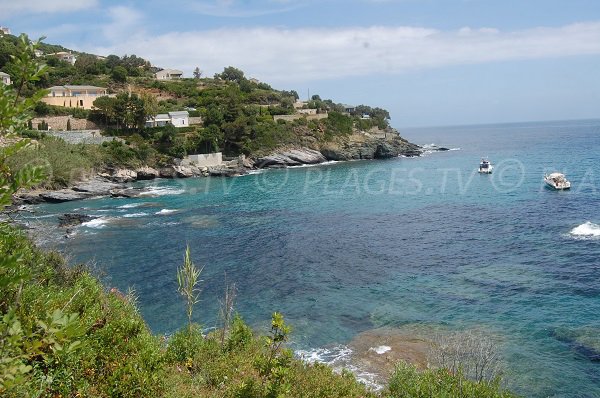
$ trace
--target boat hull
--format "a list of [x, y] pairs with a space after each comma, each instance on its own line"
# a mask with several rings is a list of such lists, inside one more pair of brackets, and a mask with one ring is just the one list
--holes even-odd
[[551, 181], [546, 181], [548, 180], [545, 181], [547, 188], [554, 190], [566, 190], [570, 189], [570, 182], [567, 182], [563, 184], [557, 184]]

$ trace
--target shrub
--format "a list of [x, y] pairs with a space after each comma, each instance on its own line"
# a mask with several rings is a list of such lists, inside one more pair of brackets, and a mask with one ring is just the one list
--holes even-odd
[[513, 397], [512, 394], [501, 389], [497, 381], [491, 382], [477, 382], [466, 379], [461, 373], [454, 374], [445, 369], [418, 371], [416, 367], [402, 362], [397, 365], [389, 383], [389, 387], [385, 394], [391, 398], [459, 397], [468, 398], [506, 398]]

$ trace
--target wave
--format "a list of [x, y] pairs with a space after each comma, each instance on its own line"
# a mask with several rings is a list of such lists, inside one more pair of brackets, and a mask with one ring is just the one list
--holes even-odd
[[368, 349], [371, 351], [373, 351], [378, 354], [381, 355], [391, 350], [391, 348], [390, 346], [382, 345], [374, 348], [372, 347]]
[[447, 151], [457, 151], [462, 149], [459, 147], [454, 148], [442, 147], [434, 143], [430, 143], [432, 144], [426, 144], [421, 146], [422, 150], [421, 153], [422, 155], [426, 155], [438, 152]]
[[89, 228], [100, 229], [105, 227], [109, 220], [105, 218], [98, 218], [82, 223], [81, 225]]
[[136, 213], [126, 214], [122, 216], [125, 218], [132, 218], [143, 217], [148, 215], [148, 213], [142, 212], [138, 212], [140, 213]]
[[171, 187], [161, 187], [155, 186], [157, 187], [149, 187], [143, 192], [138, 195], [141, 196], [159, 196], [174, 195], [178, 195], [183, 193], [186, 191], [183, 189], [179, 189]]
[[126, 209], [138, 207], [145, 203], [141, 202], [139, 203], [133, 203], [127, 204], [120, 206], [119, 206], [116, 208], [122, 209]]
[[171, 209], [162, 209], [154, 214], [159, 215], [171, 214], [175, 212], [177, 212], [177, 210]]
[[377, 391], [383, 388], [378, 379], [378, 375], [364, 370], [352, 363], [352, 357], [353, 353], [352, 349], [344, 345], [339, 345], [328, 348], [320, 348], [305, 350], [295, 350], [296, 356], [302, 360], [309, 363], [323, 363], [333, 368], [335, 372], [340, 372], [344, 369], [351, 371], [355, 375], [356, 379], [370, 388]]
[[588, 221], [572, 229], [569, 233], [572, 236], [578, 238], [588, 238], [586, 239], [593, 238], [600, 238], [600, 225]]

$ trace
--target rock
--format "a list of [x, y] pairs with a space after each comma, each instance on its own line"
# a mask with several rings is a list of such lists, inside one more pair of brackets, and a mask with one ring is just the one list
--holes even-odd
[[320, 164], [328, 160], [318, 151], [306, 148], [299, 149], [301, 150], [296, 149], [285, 152], [282, 154], [297, 162], [303, 164]]
[[175, 178], [176, 174], [176, 172], [174, 168], [174, 166], [167, 166], [160, 169], [159, 170], [159, 177], [162, 178]]
[[109, 173], [99, 173], [99, 176], [107, 179], [114, 182], [122, 183], [131, 182], [137, 180], [137, 172], [133, 170], [127, 169], [116, 169]]
[[199, 170], [198, 169], [197, 167], [193, 166], [173, 166], [173, 168], [175, 172], [175, 176], [179, 178], [187, 178], [195, 176], [200, 174], [198, 170], [197, 172], [193, 169]]
[[84, 192], [89, 193], [95, 195], [109, 195], [111, 190], [124, 187], [121, 184], [115, 183], [99, 177], [96, 177], [91, 180], [80, 183], [72, 187], [72, 190], [79, 192]]
[[253, 169], [255, 165], [253, 160], [249, 158], [244, 158], [241, 163], [242, 163], [242, 167], [249, 169]]
[[76, 226], [88, 221], [98, 218], [98, 217], [83, 214], [75, 213], [67, 213], [58, 217], [59, 223], [59, 227], [71, 227]]
[[137, 180], [149, 180], [154, 179], [159, 177], [160, 175], [159, 171], [153, 168], [146, 166], [142, 167], [141, 167], [136, 170], [137, 176]]
[[237, 168], [228, 168], [216, 167], [214, 168], [209, 168], [208, 171], [208, 175], [215, 177], [231, 177], [243, 175], [247, 173], [245, 169]]
[[152, 196], [148, 188], [144, 188], [126, 187], [128, 188], [116, 189], [112, 190], [110, 193], [112, 197], [132, 198], [136, 198], [142, 196]]
[[60, 203], [69, 201], [80, 200], [93, 196], [95, 196], [87, 192], [79, 192], [69, 189], [62, 189], [64, 190], [42, 192], [39, 195], [44, 201], [52, 203]]
[[393, 147], [390, 143], [386, 142], [382, 142], [377, 145], [374, 155], [374, 158], [379, 159], [386, 159], [396, 157], [400, 154], [397, 148]]
[[306, 148], [301, 148], [299, 149], [295, 149], [279, 152], [257, 159], [252, 166], [259, 168], [272, 168], [293, 166], [297, 166], [305, 164], [316, 164], [324, 162], [327, 160], [321, 152]]
[[46, 201], [40, 196], [40, 192], [35, 191], [33, 192], [21, 192], [14, 196], [13, 201], [13, 205], [34, 204], [40, 204]]

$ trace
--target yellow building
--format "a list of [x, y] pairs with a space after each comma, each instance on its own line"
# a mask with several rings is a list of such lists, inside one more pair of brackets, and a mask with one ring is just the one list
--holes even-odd
[[48, 95], [41, 100], [49, 105], [74, 108], [93, 109], [93, 103], [98, 97], [105, 96], [115, 96], [113, 95], [109, 95], [106, 88], [83, 85], [67, 85], [63, 86], [55, 86], [48, 89], [50, 91]]

